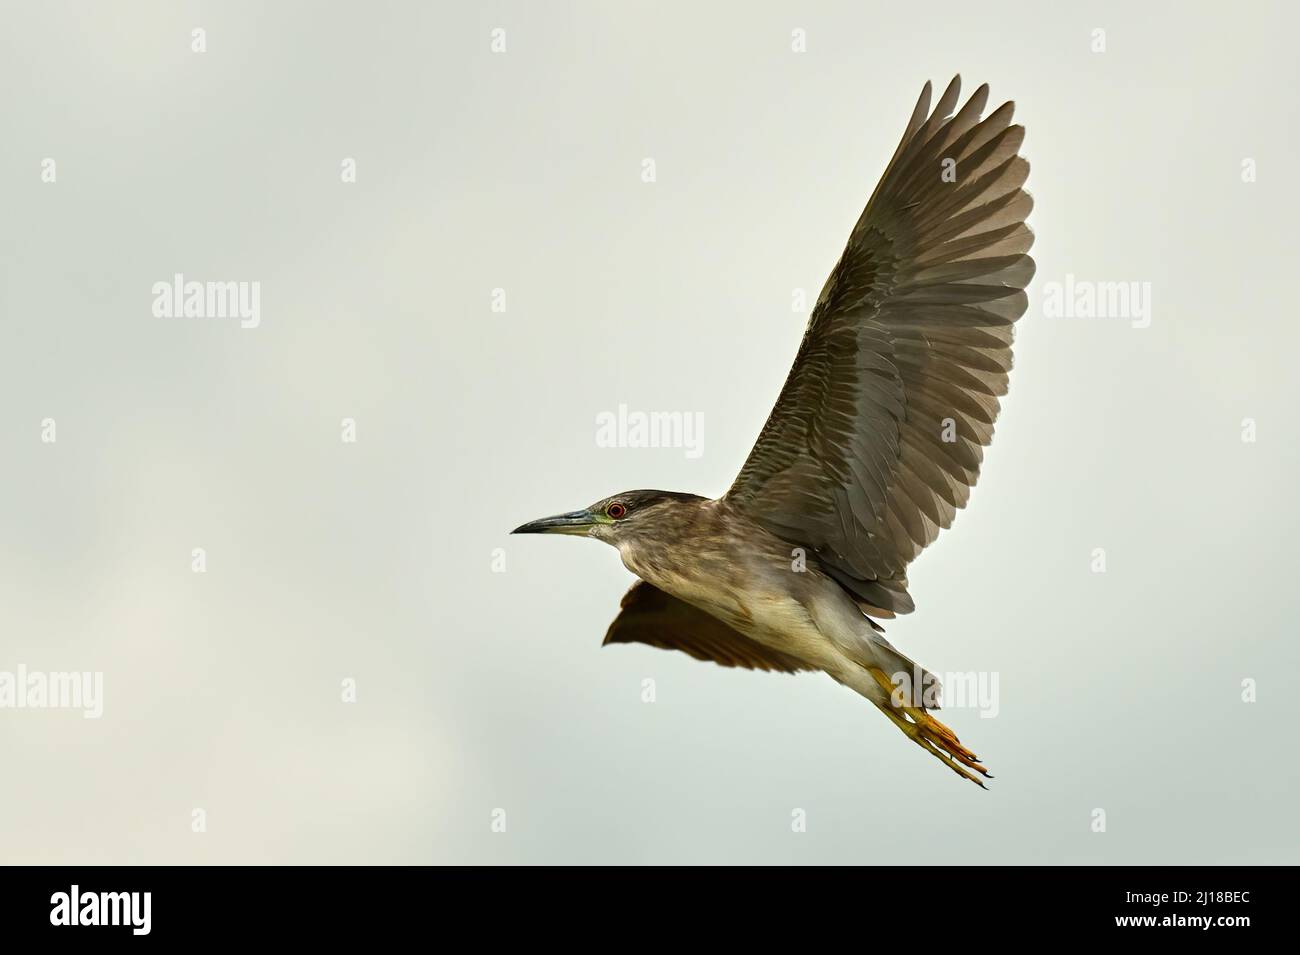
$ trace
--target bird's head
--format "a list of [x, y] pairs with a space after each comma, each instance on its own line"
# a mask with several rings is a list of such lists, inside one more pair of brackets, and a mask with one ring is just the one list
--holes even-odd
[[662, 527], [670, 514], [675, 515], [686, 505], [707, 500], [697, 495], [655, 490], [633, 490], [610, 496], [582, 509], [529, 522], [514, 529], [511, 533], [563, 534], [594, 537], [616, 546], [623, 540]]

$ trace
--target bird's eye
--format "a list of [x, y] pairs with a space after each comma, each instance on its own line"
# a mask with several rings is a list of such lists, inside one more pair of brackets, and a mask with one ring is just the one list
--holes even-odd
[[616, 502], [611, 502], [606, 508], [606, 514], [611, 518], [617, 520], [625, 516], [626, 512], [626, 508], [622, 503]]

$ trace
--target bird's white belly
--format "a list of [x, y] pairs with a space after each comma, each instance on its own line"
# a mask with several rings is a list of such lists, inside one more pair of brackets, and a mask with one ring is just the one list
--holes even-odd
[[831, 642], [818, 629], [806, 607], [792, 595], [774, 591], [765, 592], [752, 590], [732, 591], [717, 588], [715, 580], [702, 580], [657, 567], [649, 575], [629, 566], [631, 570], [661, 589], [725, 622], [734, 629], [757, 642], [824, 669], [838, 663], [838, 657]]

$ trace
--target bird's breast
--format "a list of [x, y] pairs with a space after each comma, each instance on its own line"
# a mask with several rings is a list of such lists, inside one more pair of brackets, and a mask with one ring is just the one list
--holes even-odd
[[686, 559], [667, 557], [632, 547], [619, 547], [625, 567], [643, 580], [723, 621], [736, 630], [766, 645], [793, 653], [796, 647], [819, 637], [812, 619], [793, 586], [782, 587], [781, 575], [769, 573], [740, 556], [699, 552]]

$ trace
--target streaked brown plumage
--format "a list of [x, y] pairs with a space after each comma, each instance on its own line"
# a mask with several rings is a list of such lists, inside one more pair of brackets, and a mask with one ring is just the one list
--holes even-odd
[[581, 533], [617, 545], [625, 565], [643, 580], [629, 591], [605, 643], [640, 642], [727, 665], [788, 672], [819, 668], [872, 701], [912, 739], [969, 780], [984, 769], [919, 700], [901, 704], [889, 691], [896, 673], [914, 673], [914, 664], [890, 645], [874, 620], [912, 611], [905, 568], [968, 501], [1007, 386], [1014, 323], [1026, 310], [1033, 236], [1025, 222], [1033, 202], [1023, 188], [1029, 166], [1019, 153], [1024, 134], [1008, 102], [981, 120], [989, 90], [982, 85], [959, 110], [959, 78], [955, 78], [930, 112], [931, 88], [927, 82], [900, 143], [818, 299], [788, 379], [749, 457], [728, 492], [718, 500], [660, 491], [626, 491], [579, 511], [522, 526], [518, 532]]

